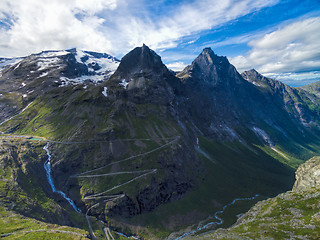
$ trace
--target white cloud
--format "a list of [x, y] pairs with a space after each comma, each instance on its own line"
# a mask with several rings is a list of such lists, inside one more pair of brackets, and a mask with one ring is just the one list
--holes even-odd
[[263, 74], [279, 74], [297, 72], [315, 71], [320, 69], [320, 17], [313, 17], [289, 24], [259, 38], [249, 42], [249, 46], [252, 48], [246, 56], [239, 56], [235, 57], [230, 60], [240, 71], [247, 70], [251, 68], [255, 68]]
[[[0, 6], [0, 10], [3, 14], [2, 17], [6, 15], [13, 19], [13, 23], [10, 29], [2, 29], [0, 32], [0, 49], [1, 55], [10, 56], [24, 55], [48, 49], [62, 49], [74, 47], [86, 48], [90, 47], [94, 50], [102, 50], [111, 49], [111, 42], [100, 33], [98, 28], [103, 24], [104, 20], [93, 15], [106, 8], [115, 9], [116, 5], [116, 0], [99, 0], [89, 1], [92, 4], [87, 3], [88, 1], [79, 0], [74, 1], [54, 0], [42, 0], [41, 2], [34, 0], [30, 0], [27, 2], [23, 0], [18, 0], [12, 1], [4, 0]], [[83, 14], [82, 22], [75, 16], [78, 14]]]
[[166, 66], [170, 69], [174, 71], [180, 71], [184, 69], [184, 68], [188, 65], [183, 62], [175, 62], [173, 63], [167, 64]]
[[155, 50], [172, 48], [178, 45], [183, 37], [190, 36], [204, 30], [210, 29], [267, 6], [275, 5], [279, 0], [196, 0], [191, 3], [178, 5], [175, 10], [167, 13], [163, 16], [154, 16], [155, 12], [150, 12], [146, 7], [147, 0], [44, 0], [13, 0], [1, 0], [0, 5], [0, 20], [9, 19], [13, 21], [10, 25], [10, 29], [0, 27], [0, 52], [2, 56], [10, 56], [25, 55], [47, 49], [63, 49], [75, 47], [104, 52], [121, 54], [125, 53], [135, 46], [139, 46], [145, 43]]
[[179, 43], [179, 40], [184, 37], [199, 33], [204, 30], [210, 29], [247, 14], [261, 8], [272, 5], [278, 2], [278, 0], [241, 0], [218, 0], [214, 1], [210, 0], [197, 0], [192, 3], [183, 5], [177, 8], [173, 15], [163, 17], [154, 22], [147, 18], [138, 18], [133, 15], [124, 15], [120, 14], [116, 23], [121, 25], [116, 28], [121, 39], [130, 39], [127, 43], [126, 49], [141, 45], [143, 43], [145, 43], [155, 50], [166, 48], [165, 49], [176, 47]]
[[265, 74], [265, 76], [279, 80], [291, 86], [295, 86], [294, 87], [306, 85], [315, 82], [320, 81], [320, 71], [312, 71], [312, 72], [292, 73], [271, 73]]

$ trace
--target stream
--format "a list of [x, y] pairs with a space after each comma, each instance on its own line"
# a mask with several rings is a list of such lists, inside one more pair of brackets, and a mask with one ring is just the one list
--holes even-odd
[[57, 190], [54, 184], [54, 183], [51, 172], [51, 157], [50, 152], [48, 148], [49, 147], [49, 143], [47, 143], [44, 147], [43, 149], [46, 151], [48, 158], [44, 164], [44, 167], [46, 172], [46, 176], [49, 183], [53, 192], [56, 193], [60, 194], [63, 198], [69, 202], [69, 203], [73, 208], [76, 212], [80, 213], [81, 211], [75, 204], [73, 200], [68, 197], [67, 196], [65, 193], [59, 190]]
[[223, 224], [223, 219], [217, 215], [219, 215], [222, 214], [227, 208], [228, 207], [235, 204], [238, 201], [243, 201], [247, 200], [248, 201], [253, 200], [259, 196], [261, 195], [257, 194], [252, 197], [242, 198], [237, 198], [235, 199], [231, 202], [223, 206], [222, 210], [215, 212], [213, 216], [217, 220], [213, 222], [210, 222], [200, 227], [199, 225], [196, 229], [189, 232], [184, 233], [184, 234], [177, 238], [171, 239], [174, 240], [178, 240], [183, 238], [189, 235], [193, 234], [210, 226], [216, 224], [214, 225], [219, 225]]

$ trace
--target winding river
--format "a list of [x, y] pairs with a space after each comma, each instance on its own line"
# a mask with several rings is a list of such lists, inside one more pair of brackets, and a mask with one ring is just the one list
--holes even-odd
[[248, 201], [253, 200], [259, 196], [261, 195], [257, 194], [252, 197], [242, 198], [237, 198], [235, 199], [231, 202], [223, 206], [222, 210], [218, 211], [214, 213], [214, 217], [216, 220], [217, 221], [210, 222], [200, 227], [199, 225], [196, 229], [189, 232], [184, 233], [184, 234], [177, 238], [171, 239], [174, 240], [178, 240], [183, 238], [187, 236], [195, 233], [208, 227], [212, 225], [220, 225], [223, 223], [223, 219], [217, 215], [219, 215], [222, 214], [227, 208], [228, 207], [235, 204], [238, 201], [243, 201], [247, 200]]

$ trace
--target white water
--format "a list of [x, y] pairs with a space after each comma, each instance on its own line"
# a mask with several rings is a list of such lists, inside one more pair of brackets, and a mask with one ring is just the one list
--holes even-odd
[[78, 209], [73, 201], [73, 200], [68, 197], [67, 197], [65, 193], [56, 189], [54, 184], [51, 172], [51, 161], [50, 163], [51, 157], [50, 152], [48, 148], [49, 147], [49, 143], [47, 143], [44, 147], [43, 149], [46, 151], [48, 158], [44, 164], [44, 169], [45, 167], [47, 179], [50, 185], [53, 192], [56, 193], [60, 194], [64, 199], [66, 199], [76, 212], [80, 213], [81, 211], [82, 210]]
[[193, 234], [210, 226], [215, 224], [216, 225], [220, 225], [223, 223], [223, 219], [219, 217], [218, 216], [218, 215], [223, 213], [226, 209], [228, 207], [235, 204], [237, 201], [250, 200], [254, 200], [257, 196], [258, 198], [259, 194], [256, 194], [255, 196], [248, 198], [238, 198], [234, 199], [231, 203], [227, 204], [224, 206], [223, 206], [222, 210], [219, 211], [214, 214], [214, 218], [218, 221], [211, 222], [201, 227], [199, 225], [195, 230], [185, 233], [179, 237], [174, 239], [174, 240], [178, 240], [183, 238], [189, 235]]
[[121, 236], [129, 239], [130, 238], [137, 240], [139, 240], [139, 238], [132, 236], [126, 236], [125, 234], [118, 232], [116, 232], [117, 234]]

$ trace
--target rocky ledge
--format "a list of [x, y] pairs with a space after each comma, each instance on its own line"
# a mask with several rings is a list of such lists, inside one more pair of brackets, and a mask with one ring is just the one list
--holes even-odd
[[307, 190], [314, 187], [316, 188], [320, 188], [320, 157], [314, 157], [309, 160], [298, 168], [296, 172], [296, 179], [295, 183], [293, 187], [293, 191], [302, 191]]

